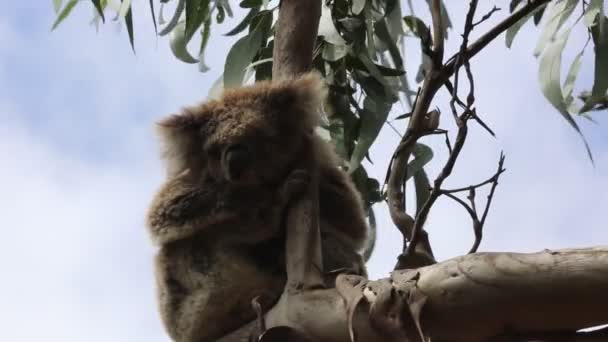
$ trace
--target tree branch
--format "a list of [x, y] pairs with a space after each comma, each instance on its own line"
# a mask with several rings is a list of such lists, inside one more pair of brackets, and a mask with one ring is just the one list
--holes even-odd
[[311, 68], [314, 44], [316, 40], [321, 12], [321, 0], [282, 0], [280, 5], [279, 16], [276, 25], [273, 56], [273, 69], [272, 71], [273, 79], [278, 80], [295, 76], [307, 71]]
[[[416, 270], [394, 271], [389, 278], [369, 282], [346, 275], [339, 276], [336, 289], [306, 291], [291, 297], [289, 306], [298, 310], [283, 311], [286, 306], [277, 304], [267, 315], [266, 324], [271, 327], [278, 321], [299, 331], [305, 331], [316, 342], [350, 342], [348, 312], [353, 309], [352, 326], [358, 341], [396, 341], [383, 335], [371, 321], [380, 322], [394, 312], [389, 309], [400, 307], [414, 313], [413, 317], [399, 316], [393, 317], [395, 332], [400, 331], [403, 335], [416, 336], [415, 326], [409, 326], [406, 320], [417, 319], [423, 333], [435, 341], [482, 341], [497, 336], [512, 336], [498, 341], [526, 341], [542, 336], [573, 337], [575, 331], [608, 323], [606, 312], [608, 303], [608, 245], [593, 248], [553, 250], [546, 250], [536, 253], [479, 253], [462, 256]], [[250, 323], [231, 339], [223, 338], [219, 342], [246, 342], [246, 328], [255, 329], [255, 323]], [[578, 333], [582, 337], [587, 333]]]

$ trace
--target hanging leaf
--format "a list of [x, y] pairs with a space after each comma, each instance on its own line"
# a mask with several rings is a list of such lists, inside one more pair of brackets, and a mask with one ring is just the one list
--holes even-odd
[[592, 27], [591, 31], [593, 40], [595, 45], [595, 64], [594, 81], [591, 93], [591, 95], [579, 112], [584, 112], [589, 110], [594, 107], [597, 102], [604, 102], [607, 95], [608, 87], [608, 65], [608, 18], [604, 16], [603, 7], [600, 11], [598, 24]]
[[432, 149], [428, 146], [424, 144], [417, 142], [412, 153], [414, 157], [414, 159], [408, 163], [407, 167], [406, 176], [406, 181], [417, 174], [419, 171], [423, 170], [424, 166], [433, 159], [433, 153]]
[[204, 55], [207, 44], [210, 36], [211, 26], [211, 19], [209, 16], [205, 22], [204, 21], [204, 26], [202, 31], [201, 34], [202, 35], [201, 44], [199, 51], [199, 61], [198, 68], [200, 72], [205, 72], [209, 70], [209, 67], [206, 65]]
[[[99, 15], [104, 23], [105, 23], [105, 19], [103, 11], [103, 8], [100, 0], [92, 0], [92, 2]], [[58, 2], [61, 3], [61, 1]]]
[[270, 33], [264, 31], [270, 27], [272, 20], [272, 12], [268, 11], [258, 23], [250, 34], [239, 39], [231, 48], [226, 59], [224, 70], [224, 88], [239, 86], [241, 85], [246, 72], [246, 68], [251, 62], [262, 46], [264, 37]]
[[530, 13], [518, 21], [513, 25], [507, 29], [506, 34], [505, 41], [507, 48], [511, 48], [513, 40], [514, 40], [515, 36], [527, 21], [532, 17], [539, 11], [544, 8], [544, 6], [540, 6]]
[[560, 113], [566, 120], [579, 134], [583, 140], [589, 157], [593, 163], [593, 158], [589, 147], [579, 127], [570, 114], [563, 96], [560, 79], [561, 65], [561, 59], [563, 50], [568, 40], [571, 29], [569, 29], [553, 41], [549, 43], [541, 57], [539, 64], [539, 81], [543, 94], [549, 101]]
[[564, 82], [562, 93], [563, 91], [563, 96], [567, 109], [570, 105], [574, 99], [572, 95], [573, 90], [575, 82], [579, 72], [581, 65], [581, 60], [585, 49], [582, 49], [575, 57], [569, 69], [566, 79]]
[[196, 31], [202, 24], [206, 20], [209, 15], [209, 0], [186, 0], [185, 17], [186, 15], [186, 27], [185, 31], [186, 39], [186, 43], [188, 43]]
[[324, 43], [323, 46], [322, 58], [326, 61], [334, 62], [343, 58], [348, 54], [350, 50], [349, 46], [345, 45], [334, 45], [330, 43]]
[[430, 36], [430, 30], [428, 26], [419, 18], [414, 16], [404, 16], [403, 19], [406, 25], [415, 36], [422, 39], [428, 39]]
[[78, 2], [78, 0], [70, 0], [65, 6], [59, 13], [56, 20], [55, 21], [52, 26], [51, 31], [55, 30], [58, 26], [70, 13], [76, 5]]
[[428, 200], [431, 194], [430, 187], [430, 182], [425, 170], [422, 168], [413, 175], [414, 179], [414, 186], [416, 194], [416, 216], [419, 213], [423, 206]]
[[324, 2], [322, 8], [321, 16], [319, 26], [318, 35], [323, 37], [325, 41], [335, 45], [343, 45], [347, 42], [341, 37], [336, 28], [333, 22], [331, 10]]
[[262, 4], [262, 0], [244, 0], [238, 5], [242, 8], [259, 8]]
[[154, 29], [156, 35], [158, 35], [158, 29], [157, 24], [154, 7], [154, 0], [149, 0], [149, 5], [151, 13]]
[[602, 11], [603, 2], [605, 1], [601, 0], [591, 0], [586, 8], [584, 15], [584, 19], [585, 25], [589, 28], [590, 28], [595, 25], [596, 21], [596, 20]]
[[[128, 9], [124, 17], [130, 43], [133, 52], [135, 53], [134, 42], [134, 34], [133, 23], [131, 6], [129, 5]], [[123, 0], [126, 2], [129, 0]]]
[[227, 36], [232, 36], [237, 34], [241, 32], [245, 29], [247, 28], [253, 17], [254, 17], [260, 12], [259, 8], [252, 8], [249, 12], [239, 24], [234, 28], [224, 35]]
[[171, 32], [175, 27], [178, 23], [181, 16], [181, 15], [185, 9], [185, 1], [187, 0], [178, 0], [177, 6], [175, 11], [172, 17], [167, 24], [164, 29], [163, 28], [159, 34], [158, 35], [163, 36]]
[[360, 113], [361, 123], [358, 139], [351, 157], [348, 168], [348, 172], [351, 173], [357, 169], [373, 143], [377, 137], [388, 116], [391, 106], [389, 103], [382, 102], [367, 96], [364, 101], [362, 113]]
[[53, 5], [55, 13], [57, 14], [61, 8], [62, 2], [62, 0], [53, 0]]
[[121, 5], [118, 12], [118, 18], [125, 18], [127, 14], [127, 13], [131, 8], [131, 0], [121, 0]]
[[366, 2], [366, 0], [352, 0], [351, 10], [354, 16], [355, 15], [359, 15], [363, 10], [365, 6]]
[[545, 24], [534, 52], [534, 56], [539, 56], [543, 51], [546, 45], [554, 39], [558, 32], [565, 22], [571, 15], [579, 0], [563, 0], [563, 1], [554, 3], [549, 14], [548, 20]]
[[187, 43], [185, 32], [185, 21], [181, 19], [171, 32], [170, 37], [170, 46], [171, 50], [176, 58], [181, 61], [187, 63], [192, 64], [200, 62], [190, 54], [187, 49]]

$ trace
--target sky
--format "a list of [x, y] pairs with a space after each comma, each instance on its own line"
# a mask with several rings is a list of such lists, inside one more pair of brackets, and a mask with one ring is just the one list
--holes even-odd
[[[220, 35], [232, 29], [235, 19], [216, 28], [212, 36], [207, 61], [212, 70], [200, 74], [194, 65], [182, 64], [172, 56], [166, 38], [155, 38], [145, 0], [134, 1], [135, 13], [136, 56], [131, 52], [125, 30], [110, 21], [97, 32], [88, 23], [92, 12], [88, 3], [81, 3], [56, 31], [49, 32], [55, 18], [51, 1], [13, 1], [3, 4], [0, 18], [0, 187], [5, 195], [0, 199], [3, 233], [0, 266], [5, 272], [0, 283], [0, 341], [169, 341], [160, 323], [155, 303], [152, 261], [155, 251], [144, 227], [145, 209], [164, 175], [152, 123], [183, 106], [204, 100], [211, 85], [221, 74], [226, 54], [234, 39]], [[537, 81], [537, 61], [532, 54], [539, 31], [527, 24], [515, 40], [513, 50], [506, 50], [502, 36], [475, 58], [472, 68], [476, 78], [476, 107], [498, 135], [494, 139], [472, 123], [468, 141], [452, 177], [445, 184], [449, 189], [479, 182], [494, 173], [501, 149], [506, 155], [506, 173], [502, 175], [485, 228], [480, 251], [534, 252], [547, 248], [583, 247], [608, 243], [608, 136], [606, 112], [596, 113], [597, 125], [583, 119], [580, 124], [594, 153], [595, 167], [590, 164], [580, 139], [542, 96]], [[426, 226], [437, 258], [443, 260], [466, 253], [472, 242], [472, 228], [466, 213], [453, 202], [443, 199], [434, 206]], [[378, 227], [376, 249], [368, 265], [371, 278], [387, 276], [400, 249], [400, 236], [389, 218], [385, 205], [377, 205]], [[369, 173], [381, 181], [399, 136], [386, 125], [370, 153], [374, 164], [367, 164]], [[446, 50], [453, 53], [458, 48], [464, 8], [454, 2], [449, 9], [457, 31], [451, 31]], [[426, 138], [424, 142], [435, 147], [435, 158], [430, 162], [429, 176], [436, 176], [446, 156], [442, 138]], [[577, 89], [589, 88], [593, 78], [592, 52], [584, 58]], [[564, 56], [567, 65], [585, 42], [584, 31], [574, 31]], [[449, 114], [448, 97], [442, 92], [433, 104]], [[503, 10], [487, 23], [479, 27], [475, 37], [507, 13]], [[418, 56], [406, 56], [409, 70], [417, 70]], [[482, 1], [478, 14], [487, 11], [490, 2]], [[449, 116], [444, 116], [445, 127], [453, 127]], [[408, 39], [409, 44], [417, 49], [417, 42]], [[508, 1], [497, 1], [505, 9]], [[403, 131], [403, 122], [394, 123]]]

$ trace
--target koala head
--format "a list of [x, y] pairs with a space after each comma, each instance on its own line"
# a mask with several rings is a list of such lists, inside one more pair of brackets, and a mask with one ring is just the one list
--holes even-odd
[[202, 178], [241, 184], [267, 184], [276, 183], [283, 179], [299, 157], [301, 150], [306, 147], [307, 141], [312, 134], [319, 121], [319, 111], [325, 96], [324, 81], [315, 73], [309, 73], [298, 78], [279, 82], [259, 82], [249, 86], [227, 90], [220, 99], [210, 101], [194, 106], [184, 108], [181, 113], [173, 115], [159, 122], [158, 127], [163, 146], [163, 157], [167, 160], [169, 176], [176, 175], [186, 171], [198, 179]]

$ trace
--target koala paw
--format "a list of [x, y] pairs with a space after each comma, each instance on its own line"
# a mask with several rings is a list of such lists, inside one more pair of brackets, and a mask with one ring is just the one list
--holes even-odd
[[311, 178], [309, 172], [303, 169], [296, 169], [290, 173], [282, 187], [282, 196], [284, 200], [288, 201], [291, 199], [304, 193], [310, 183]]

